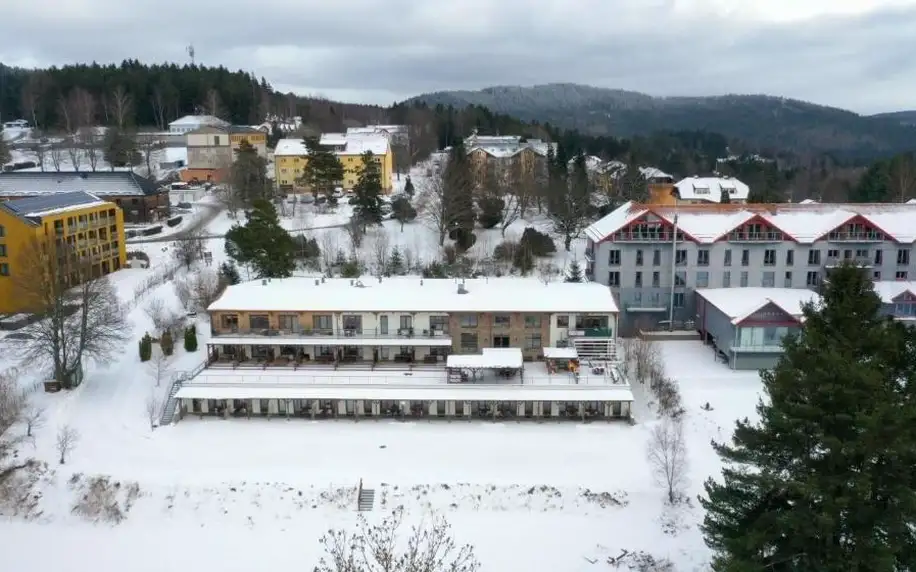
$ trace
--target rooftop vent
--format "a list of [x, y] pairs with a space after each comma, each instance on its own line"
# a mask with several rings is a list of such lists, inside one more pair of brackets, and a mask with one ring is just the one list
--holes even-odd
[[261, 282], [263, 286], [266, 286], [268, 282], [268, 280], [263, 278]]
[[466, 288], [464, 284], [465, 283], [460, 283], [459, 285], [458, 283], [457, 293], [460, 294], [466, 294], [469, 292]]
[[314, 282], [317, 287], [320, 283], [321, 282], [317, 279], [316, 278]]
[[355, 285], [355, 281], [356, 280], [352, 279], [350, 281], [350, 286], [354, 286]]
[[424, 283], [423, 279], [420, 280], [420, 285], [422, 286]]

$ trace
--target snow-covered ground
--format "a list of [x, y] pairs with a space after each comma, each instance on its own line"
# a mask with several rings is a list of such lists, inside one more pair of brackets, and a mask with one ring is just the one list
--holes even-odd
[[[318, 539], [328, 528], [352, 527], [356, 521], [355, 492], [359, 482], [376, 490], [376, 509], [367, 516], [373, 522], [395, 506], [404, 506], [408, 525], [418, 523], [431, 509], [447, 516], [459, 543], [473, 543], [485, 570], [588, 571], [609, 569], [606, 559], [628, 549], [671, 559], [678, 571], [704, 570], [709, 556], [698, 527], [703, 515], [696, 502], [673, 510], [664, 504], [663, 489], [655, 484], [646, 460], [646, 444], [655, 420], [641, 387], [634, 387], [636, 424], [337, 421], [188, 418], [177, 424], [151, 431], [144, 409], [151, 392], [164, 396], [168, 384], [156, 387], [153, 375], [137, 356], [137, 340], [153, 326], [143, 307], [156, 298], [177, 311], [179, 303], [171, 281], [138, 295], [138, 287], [174, 264], [170, 242], [130, 245], [149, 254], [151, 269], [124, 269], [111, 276], [123, 301], [129, 303], [133, 337], [110, 366], [91, 366], [83, 386], [71, 392], [34, 395], [33, 399], [47, 407], [47, 423], [20, 453], [49, 463], [30, 514], [0, 521], [0, 549], [6, 570], [68, 569], [75, 555], [90, 549], [95, 572], [164, 570], [180, 566], [246, 571], [277, 565], [309, 569], [322, 554]], [[661, 345], [666, 369], [678, 381], [685, 406], [690, 465], [687, 496], [694, 500], [706, 478], [719, 472], [720, 464], [709, 441], [728, 439], [735, 418], [753, 417], [761, 383], [756, 372], [733, 372], [715, 360], [699, 342], [667, 342]], [[377, 240], [408, 249], [427, 262], [440, 255], [434, 231], [419, 220], [403, 227], [393, 220], [368, 235], [360, 255], [369, 258]], [[124, 517], [120, 525], [76, 514], [73, 509], [97, 475], [110, 479], [111, 504]], [[56, 430], [67, 423], [80, 431], [80, 442], [66, 465], [58, 465], [54, 443]], [[199, 323], [201, 351], [189, 353], [178, 347], [172, 371], [189, 371], [202, 362], [208, 327], [202, 316]], [[341, 228], [304, 232], [348, 252], [349, 240]], [[472, 255], [484, 255], [501, 241], [499, 230], [481, 231]], [[226, 259], [223, 239], [206, 240], [215, 266]], [[0, 341], [0, 369], [16, 365], [10, 341]], [[531, 216], [531, 221], [514, 223], [506, 235], [518, 237], [526, 224], [547, 228], [544, 217]], [[308, 227], [325, 226], [323, 216], [350, 216], [345, 204], [335, 214], [311, 213]], [[206, 228], [213, 234], [227, 230], [232, 220], [222, 214]], [[563, 266], [585, 247], [580, 239], [571, 253], [560, 252], [553, 260]], [[35, 550], [53, 536], [54, 550]], [[27, 374], [22, 383], [36, 381]]]

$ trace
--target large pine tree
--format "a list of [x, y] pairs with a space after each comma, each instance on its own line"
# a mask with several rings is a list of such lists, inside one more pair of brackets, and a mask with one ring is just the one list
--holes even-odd
[[295, 266], [295, 242], [288, 232], [280, 225], [276, 209], [273, 204], [264, 199], [257, 199], [246, 213], [246, 222], [244, 226], [235, 224], [226, 235], [226, 250], [229, 257], [239, 264], [251, 267], [258, 278], [281, 278], [291, 276]]
[[382, 191], [381, 172], [378, 159], [370, 150], [362, 155], [362, 162], [360, 174], [357, 183], [354, 187], [354, 198], [352, 202], [355, 215], [364, 227], [371, 224], [381, 224], [383, 215], [382, 210], [382, 201], [381, 197]]
[[318, 139], [312, 138], [304, 138], [305, 144], [308, 150], [308, 160], [304, 169], [300, 182], [310, 189], [316, 198], [320, 195], [326, 197], [329, 202], [334, 202], [333, 194], [337, 187], [341, 185], [344, 177], [344, 170], [339, 158], [332, 150], [320, 144]]
[[273, 186], [267, 175], [267, 160], [259, 155], [256, 149], [244, 140], [234, 153], [235, 157], [230, 169], [231, 189], [237, 204], [250, 209], [258, 199], [270, 200], [273, 190]]
[[880, 302], [865, 274], [859, 268], [843, 267], [832, 271], [819, 306], [806, 308], [804, 331], [784, 340], [785, 356], [773, 370], [762, 372], [765, 397], [758, 406], [759, 422], [738, 421], [731, 445], [713, 444], [726, 465], [722, 482], [710, 479], [706, 484], [704, 535], [715, 554], [713, 568], [720, 572], [780, 571], [803, 572], [898, 572], [914, 570], [916, 554], [916, 330], [879, 316]]

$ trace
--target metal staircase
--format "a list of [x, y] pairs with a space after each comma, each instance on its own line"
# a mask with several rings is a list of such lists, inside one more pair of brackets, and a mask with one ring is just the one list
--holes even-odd
[[374, 489], [367, 489], [360, 486], [357, 503], [357, 510], [361, 512], [364, 511], [369, 511], [373, 510], [374, 504], [375, 493]]
[[178, 402], [175, 396], [184, 383], [194, 377], [202, 371], [206, 365], [206, 361], [193, 370], [188, 372], [184, 372], [175, 376], [169, 389], [169, 393], [161, 412], [159, 426], [165, 426], [171, 424], [177, 411], [178, 406]]

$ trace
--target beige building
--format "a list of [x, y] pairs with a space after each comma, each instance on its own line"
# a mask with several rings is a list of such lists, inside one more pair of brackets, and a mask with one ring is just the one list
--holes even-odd
[[195, 179], [199, 181], [222, 181], [235, 158], [235, 154], [244, 141], [254, 147], [258, 155], [266, 159], [267, 155], [267, 134], [257, 129], [244, 126], [204, 126], [187, 133], [187, 167], [182, 173], [183, 180], [190, 181]]

